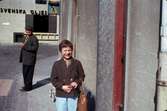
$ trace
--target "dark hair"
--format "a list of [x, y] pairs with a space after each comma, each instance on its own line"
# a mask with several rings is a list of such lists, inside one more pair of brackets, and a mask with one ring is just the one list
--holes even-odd
[[60, 44], [59, 45], [59, 50], [61, 53], [62, 49], [62, 48], [66, 47], [70, 47], [73, 51], [73, 46], [72, 42], [71, 42], [68, 40], [62, 40]]
[[31, 31], [32, 32], [33, 31], [33, 27], [31, 26], [27, 26], [26, 25], [25, 30]]

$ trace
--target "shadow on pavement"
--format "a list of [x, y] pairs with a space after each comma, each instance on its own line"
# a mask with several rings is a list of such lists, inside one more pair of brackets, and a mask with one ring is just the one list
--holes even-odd
[[88, 91], [87, 93], [88, 103], [87, 102], [88, 106], [87, 104], [88, 108], [88, 111], [95, 111], [95, 100], [94, 95], [90, 92], [92, 91]]
[[50, 83], [50, 78], [47, 78], [42, 80], [35, 82], [37, 83], [33, 85], [33, 89], [36, 89]]

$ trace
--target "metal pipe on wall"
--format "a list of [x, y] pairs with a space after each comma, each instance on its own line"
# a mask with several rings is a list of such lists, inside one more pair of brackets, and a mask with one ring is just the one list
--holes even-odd
[[68, 14], [67, 19], [68, 17], [67, 28], [67, 39], [70, 40], [71, 40], [72, 30], [72, 2], [74, 1], [70, 0], [68, 2]]
[[159, 62], [159, 69], [157, 85], [157, 98], [156, 111], [167, 111], [167, 98], [166, 94], [167, 90], [167, 10], [166, 12], [167, 8], [167, 0], [163, 0], [161, 1], [162, 3], [161, 16], [160, 37], [160, 45]]

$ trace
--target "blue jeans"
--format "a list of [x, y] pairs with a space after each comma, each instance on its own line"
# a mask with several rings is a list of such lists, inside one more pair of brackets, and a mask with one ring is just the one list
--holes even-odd
[[77, 107], [77, 103], [78, 99], [77, 97], [70, 98], [62, 97], [56, 97], [56, 108], [57, 110], [55, 111], [76, 111]]

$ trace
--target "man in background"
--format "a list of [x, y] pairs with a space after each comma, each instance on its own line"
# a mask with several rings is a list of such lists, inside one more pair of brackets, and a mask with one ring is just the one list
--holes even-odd
[[34, 34], [33, 36], [33, 31], [32, 27], [29, 26], [25, 28], [24, 41], [25, 42], [21, 43], [21, 50], [20, 57], [20, 61], [23, 65], [22, 69], [23, 75], [24, 86], [22, 87], [21, 91], [28, 91], [32, 90], [33, 80], [34, 71], [36, 60], [37, 53], [39, 45], [38, 39], [37, 38]]

